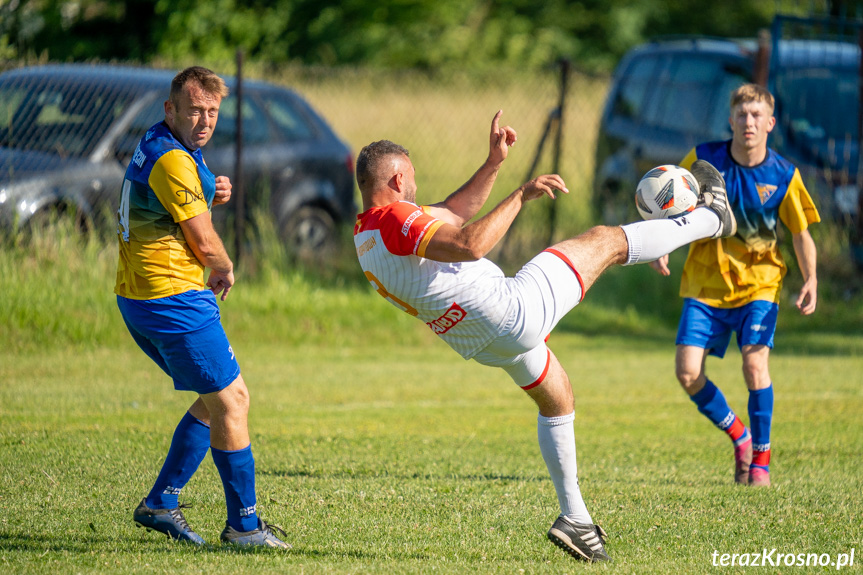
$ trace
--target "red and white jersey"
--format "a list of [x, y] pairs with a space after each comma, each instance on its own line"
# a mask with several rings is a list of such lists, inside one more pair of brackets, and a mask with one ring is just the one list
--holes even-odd
[[470, 262], [446, 263], [424, 258], [426, 246], [443, 221], [433, 218], [414, 203], [401, 201], [385, 206], [374, 207], [359, 215], [354, 231], [354, 239], [360, 264], [374, 289], [396, 306], [423, 321], [465, 359], [470, 359], [498, 336], [517, 304], [501, 269], [486, 258]]

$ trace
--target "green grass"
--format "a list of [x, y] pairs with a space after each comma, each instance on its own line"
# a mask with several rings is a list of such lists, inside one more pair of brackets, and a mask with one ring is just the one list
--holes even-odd
[[[503, 374], [462, 360], [431, 338], [426, 345], [371, 345], [361, 341], [335, 347], [286, 344], [232, 338], [254, 398], [251, 422], [262, 516], [288, 530], [292, 553], [235, 553], [220, 548], [189, 550], [133, 528], [129, 513], [148, 488], [169, 443], [171, 430], [192, 396], [170, 391], [170, 384], [129, 341], [84, 351], [76, 349], [21, 354], [0, 367], [0, 433], [3, 488], [0, 492], [0, 561], [8, 572], [335, 572], [572, 572], [581, 569], [543, 538], [556, 512], [556, 500], [535, 443], [535, 409]], [[861, 542], [860, 415], [863, 403], [857, 377], [863, 367], [863, 339], [857, 336], [855, 354], [804, 356], [777, 353], [772, 364], [777, 393], [772, 490], [749, 490], [731, 485], [730, 445], [700, 417], [672, 379], [670, 348], [638, 338], [562, 335], [553, 337], [553, 347], [573, 376], [577, 405], [576, 427], [582, 487], [593, 516], [612, 534], [609, 549], [616, 561], [610, 572], [692, 573], [708, 570], [712, 551], [743, 553], [774, 547], [784, 552], [846, 553]], [[224, 513], [217, 476], [208, 458], [183, 495], [196, 506], [186, 515], [207, 539], [216, 541]], [[735, 407], [745, 411], [745, 395], [734, 356], [710, 368]]]
[[[115, 256], [112, 245], [44, 240], [37, 249], [9, 246], [0, 251], [0, 566], [7, 573], [500, 573], [572, 573], [585, 570], [544, 539], [558, 509], [536, 442], [536, 409], [503, 373], [462, 360], [420, 323], [392, 307], [349, 272], [324, 280], [264, 258], [252, 279], [245, 274], [222, 307], [224, 322], [252, 394], [251, 428], [258, 475], [258, 496], [262, 517], [286, 529], [294, 551], [245, 553], [223, 549], [216, 543], [225, 515], [219, 480], [209, 457], [181, 497], [194, 505], [186, 517], [214, 546], [203, 551], [177, 545], [133, 527], [130, 512], [149, 488], [168, 447], [172, 430], [193, 396], [173, 391], [169, 380], [135, 347], [122, 324], [111, 294]], [[616, 563], [588, 569], [616, 573], [743, 572], [711, 566], [712, 553], [753, 553], [776, 547], [781, 553], [848, 553], [855, 547], [858, 572], [863, 537], [861, 491], [863, 334], [859, 331], [861, 302], [823, 298], [823, 317], [799, 319], [785, 304], [770, 369], [777, 388], [772, 489], [754, 490], [731, 485], [731, 450], [727, 439], [709, 425], [679, 389], [672, 372], [676, 281], [665, 282], [642, 268], [610, 271], [549, 340], [573, 380], [581, 484], [590, 510], [611, 536], [608, 547]], [[710, 359], [708, 371], [745, 419], [746, 402], [737, 351], [723, 361]], [[643, 305], [667, 294], [670, 301]], [[788, 572], [782, 565], [765, 572]]]

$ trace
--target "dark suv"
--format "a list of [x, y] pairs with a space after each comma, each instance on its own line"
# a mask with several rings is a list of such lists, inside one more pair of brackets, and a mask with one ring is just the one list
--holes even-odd
[[[22, 229], [57, 209], [74, 213], [82, 226], [105, 225], [100, 218], [115, 213], [125, 169], [140, 138], [150, 126], [164, 118], [164, 104], [175, 72], [128, 67], [71, 64], [22, 68], [0, 74], [0, 230]], [[242, 132], [243, 136], [242, 173], [248, 215], [258, 206], [273, 217], [280, 236], [299, 252], [314, 252], [332, 241], [338, 223], [352, 222], [355, 215], [353, 161], [350, 149], [304, 99], [291, 90], [263, 82], [244, 81], [243, 86]], [[210, 143], [204, 149], [205, 158], [213, 173], [234, 178], [237, 129], [237, 102], [234, 78], [226, 79], [232, 94], [222, 102], [217, 128]], [[236, 203], [232, 200], [225, 210], [213, 210], [217, 227], [224, 227]]]
[[[615, 73], [601, 121], [597, 144], [594, 183], [594, 204], [603, 223], [616, 224], [639, 218], [632, 198], [636, 184], [643, 174], [657, 165], [678, 163], [695, 144], [732, 137], [728, 122], [730, 92], [739, 85], [755, 80], [759, 46], [756, 41], [695, 38], [649, 42], [630, 51], [621, 61]], [[768, 144], [796, 165], [823, 215], [849, 230], [855, 260], [863, 265], [863, 232], [860, 228], [863, 197], [858, 186], [859, 140], [860, 48], [854, 43], [813, 40], [780, 40], [773, 42], [767, 85], [776, 98], [777, 125]]]

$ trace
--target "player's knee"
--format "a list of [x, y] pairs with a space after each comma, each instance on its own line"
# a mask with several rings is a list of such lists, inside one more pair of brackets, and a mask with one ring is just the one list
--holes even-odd
[[677, 367], [675, 374], [677, 379], [682, 388], [688, 392], [697, 386], [700, 373], [696, 371], [683, 367]]
[[228, 412], [239, 413], [248, 413], [250, 402], [250, 395], [241, 375], [224, 390], [224, 401]]
[[752, 390], [761, 389], [769, 387], [771, 380], [768, 370], [764, 366], [749, 364], [743, 364], [743, 376], [748, 388]]

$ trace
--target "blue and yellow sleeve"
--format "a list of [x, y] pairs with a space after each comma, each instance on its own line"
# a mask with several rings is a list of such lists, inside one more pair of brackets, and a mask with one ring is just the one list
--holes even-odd
[[172, 217], [175, 222], [180, 222], [186, 220], [208, 211], [208, 207], [195, 161], [188, 153], [182, 150], [171, 150], [160, 157], [153, 167], [149, 177], [148, 183], [162, 205]]
[[792, 234], [797, 234], [807, 229], [810, 224], [820, 222], [820, 216], [802, 180], [799, 170], [795, 168], [794, 174], [784, 198], [779, 208], [779, 217]]

